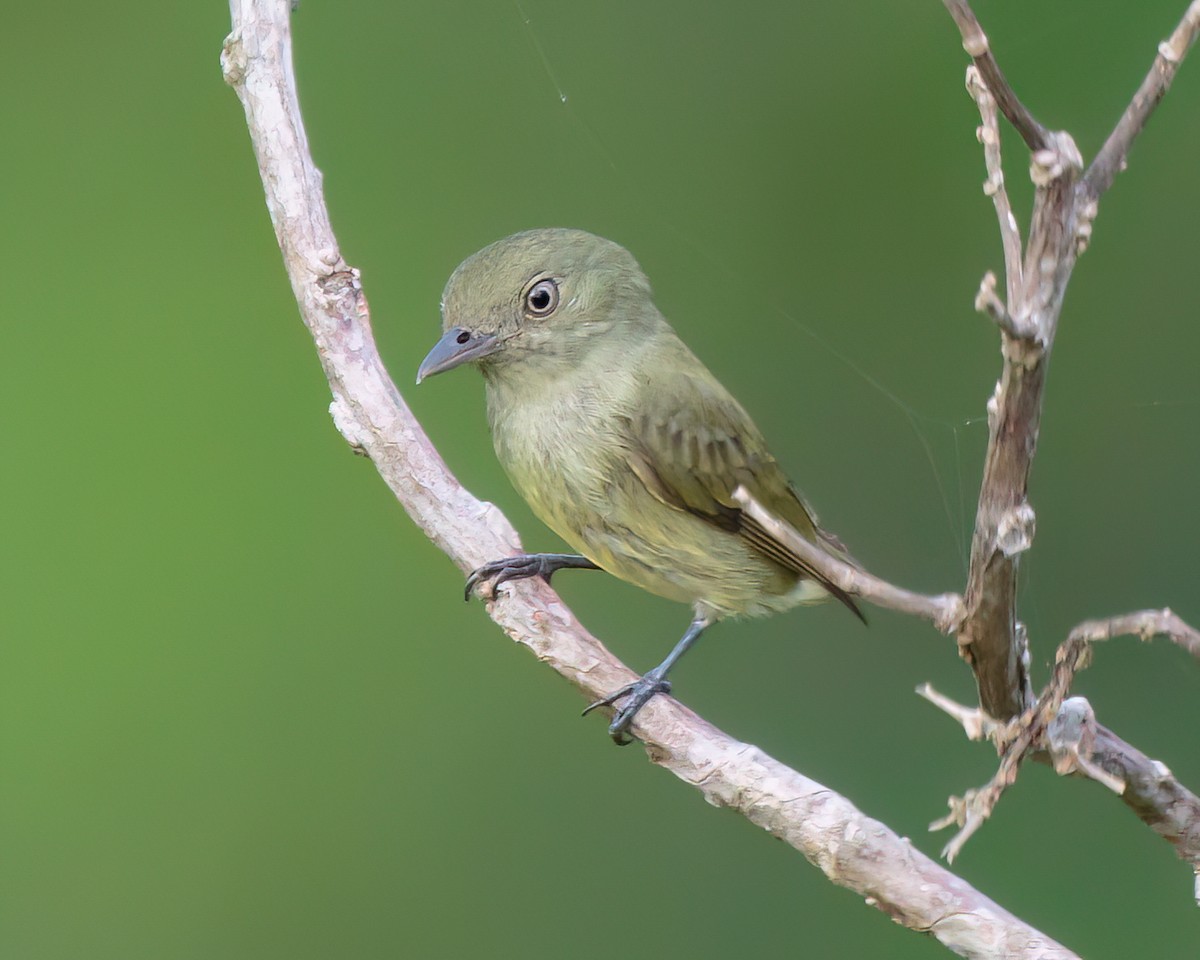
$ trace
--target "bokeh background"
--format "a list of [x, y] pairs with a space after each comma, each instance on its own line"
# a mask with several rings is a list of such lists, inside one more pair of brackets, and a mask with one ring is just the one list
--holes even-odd
[[[0, 956], [14, 960], [235, 958], [947, 956], [938, 944], [894, 927], [784, 846], [649, 765], [640, 748], [615, 749], [577, 695], [460, 598], [461, 578], [331, 427], [327, 389], [281, 267], [239, 105], [217, 67], [229, 20], [224, 5], [7, 4], [0, 44], [4, 309], [0, 740]], [[295, 17], [298, 75], [309, 134], [345, 257], [362, 270], [382, 351], [406, 398], [465, 485], [504, 508], [533, 550], [558, 546], [512, 492], [490, 453], [479, 379], [468, 370], [412, 389], [412, 372], [438, 333], [438, 293], [455, 264], [486, 242], [530, 225], [577, 225], [619, 240], [638, 255], [676, 327], [751, 410], [824, 519], [874, 571], [919, 590], [960, 589], [985, 436], [984, 407], [999, 369], [997, 334], [970, 306], [981, 274], [1002, 264], [957, 34], [940, 3], [761, 3], [305, 0]], [[1031, 494], [1039, 522], [1020, 601], [1041, 683], [1054, 646], [1079, 619], [1167, 603], [1196, 623], [1200, 461], [1196, 253], [1200, 240], [1200, 62], [1188, 62], [1107, 199], [1065, 305]], [[924, 680], [967, 702], [974, 686], [952, 643], [920, 624], [874, 610], [869, 630], [832, 606], [717, 628], [676, 673], [678, 695], [706, 717], [835, 788], [934, 855], [947, 837], [925, 833], [949, 796], [986, 780], [995, 758], [911, 692]], [[986, 894], [1088, 957], [1196, 957], [1200, 928], [1189, 869], [1102, 787], [1029, 766], [955, 867]], [[1009, 77], [1044, 122], [1069, 128], [1091, 156], [1185, 7], [1184, 1], [980, 0], [979, 12]], [[1165, 642], [1106, 646], [1077, 684], [1106, 723], [1200, 790], [1200, 667]], [[685, 626], [687, 611], [600, 575], [565, 574], [557, 586], [585, 623], [639, 670], [656, 662]], [[1024, 156], [1009, 135], [1010, 180], [1023, 222], [1030, 198]]]

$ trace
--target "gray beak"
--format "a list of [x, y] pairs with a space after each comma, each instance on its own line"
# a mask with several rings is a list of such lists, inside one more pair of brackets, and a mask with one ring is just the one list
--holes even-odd
[[419, 367], [416, 380], [418, 384], [428, 377], [456, 367], [465, 362], [477, 360], [495, 352], [501, 347], [501, 341], [493, 334], [477, 334], [461, 327], [449, 328], [436, 345], [432, 348]]

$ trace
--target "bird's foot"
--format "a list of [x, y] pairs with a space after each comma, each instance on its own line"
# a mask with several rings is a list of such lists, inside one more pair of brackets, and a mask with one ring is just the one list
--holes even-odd
[[637, 713], [658, 693], [670, 693], [671, 683], [664, 678], [663, 673], [656, 668], [637, 680], [590, 704], [582, 711], [585, 716], [592, 711], [602, 706], [610, 706], [620, 699], [628, 696], [627, 701], [616, 711], [608, 728], [609, 734], [616, 744], [624, 746], [632, 742], [634, 738], [628, 734], [628, 729]]
[[596, 569], [596, 565], [585, 557], [565, 554], [521, 554], [514, 556], [497, 559], [484, 564], [473, 571], [466, 581], [463, 599], [469, 600], [471, 593], [481, 584], [490, 581], [493, 594], [500, 585], [508, 581], [539, 576], [549, 584], [553, 573], [560, 569], [569, 568]]

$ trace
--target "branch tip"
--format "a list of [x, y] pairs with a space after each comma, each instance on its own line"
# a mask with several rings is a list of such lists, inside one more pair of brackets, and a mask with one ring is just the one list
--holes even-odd
[[1109, 189], [1118, 173], [1126, 169], [1128, 152], [1153, 112], [1168, 90], [1181, 64], [1200, 33], [1200, 0], [1193, 0], [1169, 38], [1158, 45], [1155, 60], [1129, 104], [1085, 174], [1084, 185], [1089, 196], [1097, 198]]
[[1127, 635], [1137, 637], [1146, 642], [1157, 636], [1163, 636], [1200, 660], [1200, 632], [1180, 618], [1169, 608], [1144, 610], [1103, 619], [1083, 621], [1071, 630], [1063, 647], [1072, 644], [1088, 644]]
[[[1019, 320], [1011, 315], [1005, 303], [996, 292], [997, 279], [994, 272], [988, 271], [982, 279], [974, 303], [976, 311], [986, 315], [1003, 331], [1014, 339], [1025, 341], [1034, 341], [1038, 338], [1036, 326], [1026, 318]], [[1015, 222], [1011, 225], [1015, 231]]]
[[947, 799], [949, 810], [947, 815], [929, 824], [929, 832], [935, 832], [957, 824], [960, 829], [942, 849], [941, 855], [950, 865], [957, 858], [966, 842], [983, 824], [990, 814], [992, 805], [984, 795], [987, 790], [970, 790], [961, 798], [953, 796]]
[[960, 723], [968, 739], [975, 741], [991, 738], [1001, 725], [991, 717], [980, 707], [967, 707], [942, 694], [927, 682], [915, 688], [917, 694]]

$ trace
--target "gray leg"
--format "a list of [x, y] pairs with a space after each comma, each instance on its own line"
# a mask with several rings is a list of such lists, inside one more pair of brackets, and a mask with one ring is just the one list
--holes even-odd
[[633, 741], [628, 734], [628, 728], [639, 710], [656, 694], [669, 692], [672, 684], [666, 679], [669, 671], [701, 634], [713, 621], [711, 617], [698, 615], [691, 623], [683, 636], [664, 660], [638, 680], [621, 688], [605, 697], [592, 703], [583, 711], [584, 715], [601, 706], [610, 706], [617, 700], [627, 696], [629, 700], [616, 711], [608, 729], [610, 735], [618, 745], [626, 745]]

